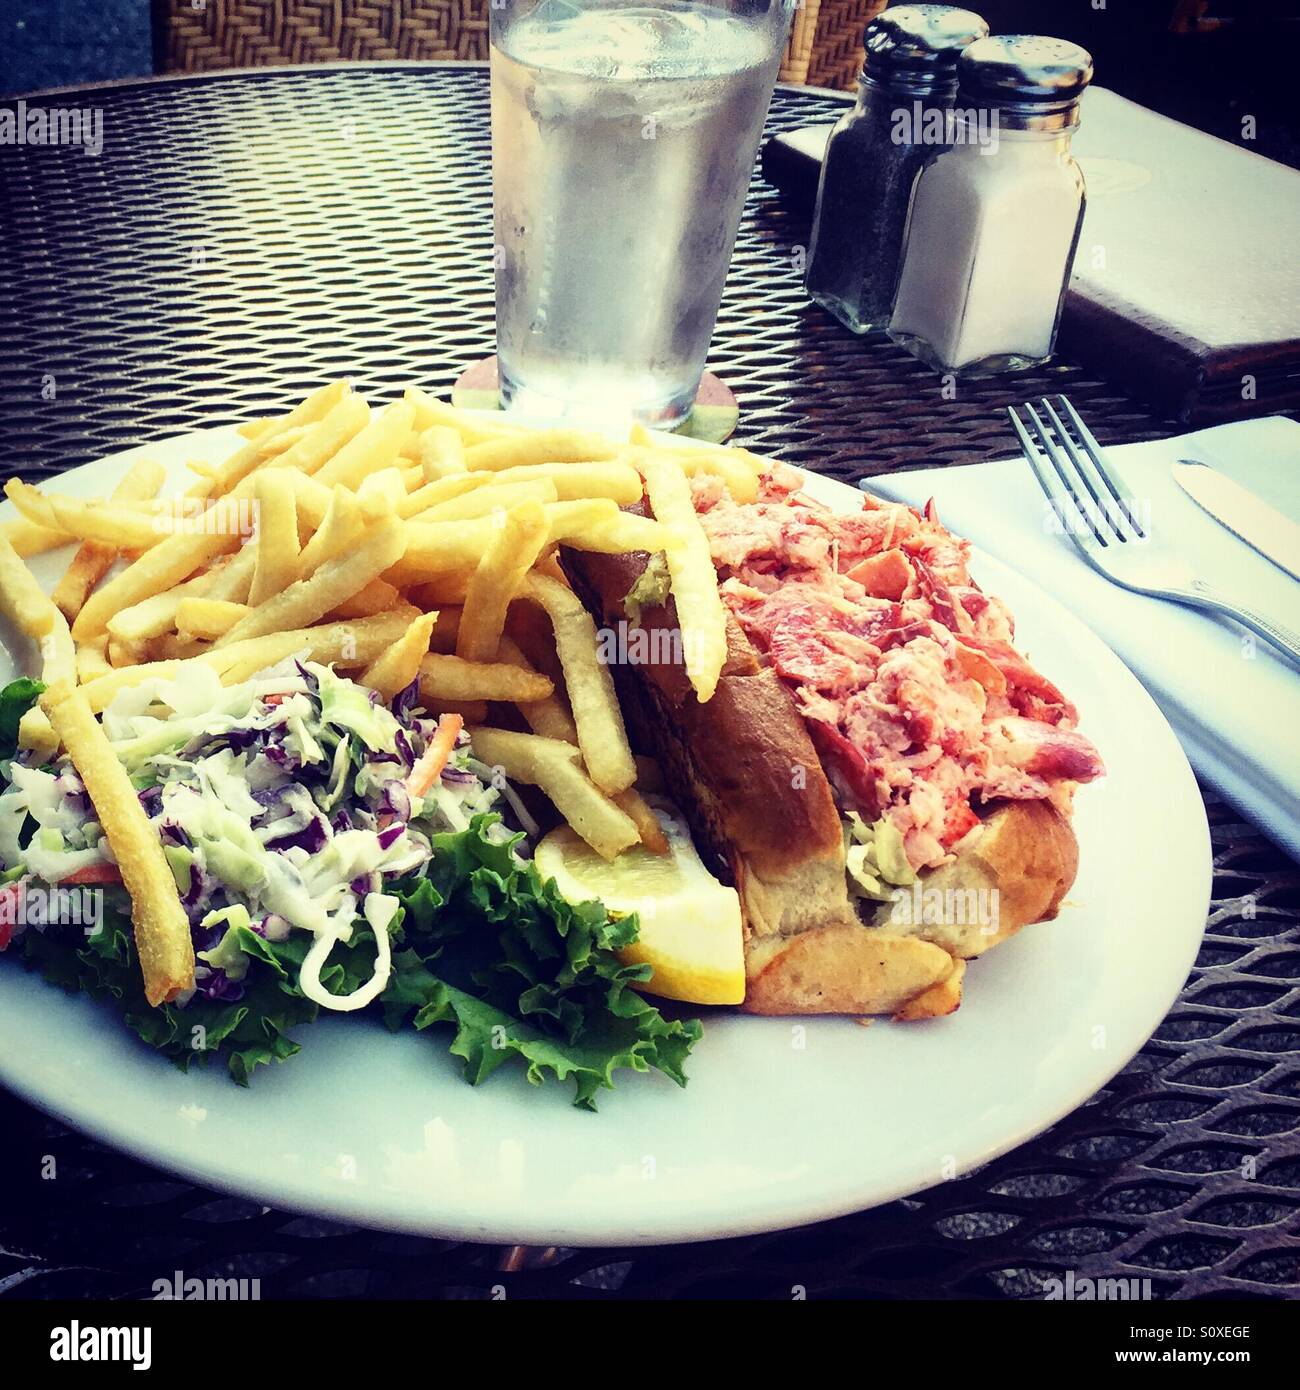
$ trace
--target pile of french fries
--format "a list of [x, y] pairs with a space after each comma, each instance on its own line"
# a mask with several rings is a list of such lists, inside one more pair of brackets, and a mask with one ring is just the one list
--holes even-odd
[[[62, 743], [81, 772], [112, 842], [139, 915], [167, 918], [150, 940], [172, 942], [176, 959], [145, 970], [159, 998], [171, 997], [184, 974], [175, 894], [164, 890], [166, 863], [95, 718], [123, 688], [203, 662], [230, 685], [295, 654], [335, 666], [389, 699], [416, 679], [424, 708], [465, 720], [477, 756], [511, 779], [540, 787], [577, 833], [606, 858], [639, 843], [660, 852], [667, 849], [657, 819], [636, 786], [637, 769], [594, 624], [554, 559], [558, 545], [603, 552], [664, 552], [684, 639], [685, 669], [700, 700], [711, 697], [726, 655], [725, 617], [705, 536], [691, 504], [690, 475], [714, 473], [740, 502], [754, 499], [763, 462], [742, 449], [658, 447], [643, 430], [623, 444], [583, 431], [527, 429], [502, 418], [465, 413], [414, 388], [377, 410], [341, 381], [315, 391], [288, 413], [239, 427], [245, 442], [219, 467], [191, 466], [200, 477], [181, 497], [162, 498], [163, 469], [137, 462], [108, 499], [76, 499], [13, 480], [4, 489], [20, 515], [0, 532], [0, 609], [40, 645], [46, 694], [19, 729], [22, 744], [52, 755]], [[42, 592], [22, 558], [76, 541], [79, 547], [50, 598]], [[532, 732], [488, 726], [489, 702], [515, 704]], [[619, 509], [648, 496], [654, 519]]]

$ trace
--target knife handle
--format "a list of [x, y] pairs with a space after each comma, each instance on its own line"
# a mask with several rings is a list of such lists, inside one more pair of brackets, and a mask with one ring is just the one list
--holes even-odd
[[1190, 586], [1189, 599], [1192, 604], [1231, 618], [1263, 638], [1288, 657], [1292, 664], [1300, 668], [1300, 634], [1252, 609], [1226, 599], [1202, 581], [1196, 580]]

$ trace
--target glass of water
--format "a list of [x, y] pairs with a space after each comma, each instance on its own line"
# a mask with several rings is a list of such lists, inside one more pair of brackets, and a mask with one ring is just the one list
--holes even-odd
[[795, 0], [491, 0], [491, 85], [498, 363], [503, 407], [553, 419], [625, 415], [667, 429], [683, 421], [696, 395]]

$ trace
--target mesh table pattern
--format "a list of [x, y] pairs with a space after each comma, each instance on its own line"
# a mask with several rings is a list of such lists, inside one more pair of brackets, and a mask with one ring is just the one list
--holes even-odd
[[[159, 1271], [261, 1277], [264, 1296], [482, 1296], [498, 1284], [519, 1296], [792, 1296], [983, 1296], [1040, 1297], [1047, 1276], [1149, 1279], [1155, 1298], [1295, 1296], [1300, 1279], [1300, 870], [1208, 795], [1215, 849], [1214, 899], [1200, 958], [1176, 1006], [1138, 1057], [1098, 1096], [1038, 1139], [972, 1174], [871, 1212], [791, 1232], [692, 1246], [617, 1251], [507, 1250], [383, 1235], [294, 1216], [198, 1189], [81, 1138], [11, 1098], [0, 1096], [0, 1296], [145, 1294]], [[488, 93], [479, 65], [374, 65], [206, 76], [83, 90], [56, 101], [103, 110], [104, 149], [97, 158], [74, 146], [0, 148], [0, 468], [35, 479], [154, 437], [251, 416], [341, 374], [376, 395], [413, 381], [444, 395], [462, 369], [493, 350]], [[1069, 363], [946, 392], [938, 378], [889, 345], [852, 338], [806, 301], [800, 280], [809, 227], [754, 181], [709, 363], [741, 400], [740, 441], [847, 481], [901, 467], [974, 461], [1014, 450], [1002, 406], [1049, 391], [1067, 390], [1103, 442], [1160, 437], [1175, 426]], [[837, 115], [843, 98], [809, 89], [779, 89], [771, 106], [769, 133]]]

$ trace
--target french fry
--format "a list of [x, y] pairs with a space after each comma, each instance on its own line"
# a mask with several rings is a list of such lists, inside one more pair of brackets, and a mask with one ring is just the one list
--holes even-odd
[[400, 597], [398, 591], [381, 578], [377, 578], [333, 609], [329, 615], [330, 620], [367, 617], [386, 612], [400, 605]]
[[300, 536], [309, 536], [321, 526], [328, 512], [336, 491], [341, 491], [343, 495], [355, 504], [356, 499], [354, 494], [340, 485], [328, 487], [314, 478], [295, 470], [277, 470], [278, 474], [286, 480], [294, 492], [296, 517]]
[[106, 650], [107, 659], [111, 667], [118, 668], [140, 664], [146, 658], [146, 647], [119, 640], [109, 635]]
[[510, 602], [547, 540], [548, 526], [541, 504], [534, 499], [523, 503], [505, 514], [468, 583], [457, 639], [457, 656], [470, 661], [488, 661], [495, 658]]
[[[726, 459], [727, 463], [740, 464], [758, 477], [772, 469], [772, 461], [756, 454], [745, 448], [732, 445], [711, 445], [677, 436], [668, 440], [656, 439], [645, 426], [638, 422], [632, 426], [629, 441], [633, 454], [642, 449], [667, 454], [672, 457], [698, 458], [704, 456]], [[691, 468], [683, 467], [689, 474]]]
[[422, 658], [419, 668], [419, 688], [422, 701], [482, 701], [499, 700], [523, 704], [533, 700], [545, 699], [554, 692], [554, 685], [546, 676], [507, 663], [467, 661], [457, 656], [429, 653]]
[[[710, 474], [721, 478], [732, 499], [741, 505], [754, 502], [758, 496], [760, 475], [744, 461], [733, 457], [731, 451], [693, 451], [681, 450], [680, 462], [684, 472], [692, 477], [700, 473]], [[678, 451], [670, 451], [667, 456], [676, 458]]]
[[548, 463], [510, 467], [487, 475], [492, 485], [503, 485], [547, 479], [555, 485], [558, 499], [564, 501], [606, 497], [622, 507], [639, 501], [643, 494], [642, 480], [637, 469], [629, 464], [615, 461], [599, 463]]
[[251, 540], [246, 542], [239, 551], [223, 563], [219, 570], [215, 565], [200, 579], [209, 578], [202, 591], [207, 598], [238, 603], [246, 603], [256, 562], [256, 542]]
[[106, 631], [109, 638], [121, 644], [138, 647], [149, 639], [163, 635], [176, 627], [178, 606], [186, 597], [209, 596], [213, 581], [206, 575], [198, 575], [192, 579], [120, 610], [109, 618]]
[[398, 514], [405, 518], [415, 517], [436, 505], [486, 486], [492, 482], [495, 476], [487, 473], [473, 474], [463, 472], [449, 474], [442, 478], [428, 482], [408, 493], [398, 506]]
[[422, 522], [434, 523], [483, 517], [506, 511], [522, 502], [553, 503], [557, 500], [557, 490], [550, 480], [538, 479], [502, 487], [482, 487], [428, 508], [419, 516]]
[[195, 659], [216, 668], [224, 684], [234, 684], [247, 679], [257, 671], [302, 652], [306, 659], [323, 664], [335, 664], [352, 669], [369, 665], [401, 638], [418, 613], [406, 604], [395, 610], [369, 618], [321, 624], [311, 627], [254, 638], [226, 647], [215, 648]]
[[[520, 711], [534, 733], [566, 743], [577, 745], [577, 729], [567, 705], [558, 690], [543, 699], [529, 702], [519, 706]], [[535, 669], [512, 638], [502, 635], [497, 650], [497, 658], [528, 671]]]
[[308, 626], [363, 588], [401, 557], [405, 544], [403, 522], [391, 517], [378, 523], [365, 533], [352, 552], [328, 561], [307, 578], [298, 581], [254, 608], [217, 642], [218, 647], [264, 635]]
[[21, 749], [34, 752], [40, 761], [52, 760], [58, 752], [60, 740], [44, 710], [38, 705], [32, 705], [20, 718], [17, 734], [17, 746]]
[[[463, 605], [469, 581], [473, 573], [473, 569], [463, 569], [442, 574], [409, 586], [407, 591], [409, 599], [418, 607], [424, 610], [454, 606], [458, 609]], [[400, 571], [405, 560], [395, 568]]]
[[[542, 504], [548, 523], [547, 545], [562, 542], [577, 548], [613, 553], [635, 550], [657, 551], [678, 544], [674, 532], [650, 518], [620, 512], [616, 503], [606, 497]], [[418, 516], [407, 523], [407, 548], [402, 561], [383, 577], [401, 590], [438, 576], [475, 568], [493, 533], [494, 519], [482, 516], [457, 522], [427, 521]]]
[[[323, 623], [291, 632], [277, 632], [271, 637], [256, 637], [231, 647], [213, 648], [189, 659], [214, 668], [224, 685], [237, 685], [262, 669], [302, 652], [308, 661], [349, 667], [366, 666], [397, 642], [418, 614], [412, 607], [404, 605], [393, 612], [345, 623]], [[112, 670], [83, 685], [82, 690], [97, 715], [109, 707], [119, 692], [149, 680], [174, 680], [187, 663], [180, 659], [168, 659]]]
[[142, 664], [171, 659], [186, 660], [197, 656], [211, 650], [212, 645], [211, 641], [187, 634], [169, 633], [157, 638], [152, 639], [145, 645]]
[[407, 500], [407, 492], [401, 470], [395, 466], [367, 475], [362, 481], [356, 494], [359, 505], [368, 519], [377, 519], [390, 513], [399, 513], [399, 506]]
[[562, 543], [576, 549], [613, 554], [641, 551], [652, 553], [659, 550], [667, 550], [678, 544], [678, 537], [658, 520], [617, 510], [593, 517], [578, 511], [603, 499], [593, 499], [591, 503], [579, 501], [555, 503], [548, 510], [551, 525], [550, 538], [553, 543]]
[[[47, 688], [56, 684], [74, 685], [76, 680], [76, 654], [67, 623], [62, 614], [40, 588], [27, 566], [6, 539], [0, 538], [0, 610], [27, 636], [37, 644], [42, 666], [41, 677]], [[45, 715], [39, 712], [33, 716], [29, 710], [25, 733], [20, 724], [24, 747], [45, 748], [49, 746], [51, 734], [44, 728]]]
[[0, 524], [0, 535], [6, 539], [20, 558], [25, 558], [59, 548], [69, 543], [72, 538], [61, 531], [34, 523], [23, 517]]
[[358, 677], [359, 683], [379, 692], [385, 700], [391, 700], [419, 677], [421, 661], [429, 652], [429, 641], [438, 616], [437, 611], [415, 617], [400, 640], [385, 652]]
[[540, 736], [478, 726], [468, 730], [474, 754], [482, 761], [500, 769], [509, 779], [540, 786], [569, 825], [603, 857], [610, 859], [640, 840], [634, 821], [596, 786], [582, 769], [578, 747]]
[[107, 637], [100, 637], [78, 647], [76, 651], [76, 669], [78, 681], [83, 684], [109, 672], [111, 668], [106, 655]]
[[582, 754], [592, 780], [601, 790], [611, 794], [624, 790], [635, 781], [635, 767], [610, 673], [600, 658], [595, 623], [573, 591], [552, 578], [534, 573], [521, 586], [520, 595], [540, 605], [550, 617]]
[[392, 466], [399, 457], [402, 444], [411, 427], [414, 416], [413, 408], [403, 402], [395, 402], [373, 417], [366, 426], [344, 444], [332, 458], [321, 466], [315, 475], [317, 481], [328, 486], [340, 484], [355, 491], [367, 475]]
[[465, 473], [464, 446], [461, 436], [454, 428], [444, 425], [431, 425], [418, 436], [418, 459], [426, 483]]
[[254, 496], [257, 507], [257, 547], [248, 599], [249, 606], [256, 606], [286, 589], [298, 579], [299, 545], [295, 490], [285, 473], [263, 471], [255, 475]]
[[51, 600], [42, 590], [28, 567], [18, 555], [6, 538], [0, 537], [0, 609], [21, 632], [38, 642], [52, 631], [61, 616]]
[[689, 482], [675, 461], [663, 454], [644, 457], [642, 464], [654, 516], [680, 538], [681, 544], [665, 550], [671, 586], [676, 605], [686, 673], [700, 703], [708, 702], [714, 692], [727, 654], [726, 617], [708, 541], [693, 505]]
[[400, 589], [422, 582], [434, 576], [474, 569], [494, 532], [494, 520], [488, 517], [480, 517], [461, 522], [425, 522], [417, 518], [406, 523], [406, 549], [401, 562], [383, 576]]
[[[118, 547], [95, 541], [86, 541], [81, 544], [53, 592], [53, 600], [69, 621], [74, 620], [90, 593], [112, 566], [118, 554]], [[166, 474], [162, 465], [153, 460], [141, 459], [135, 463], [111, 494], [111, 501], [123, 502], [153, 499], [163, 484]]]
[[153, 679], [171, 680], [181, 671], [183, 663], [179, 660], [171, 659], [118, 668], [112, 668], [86, 681], [80, 688], [94, 714], [102, 713], [121, 690], [131, 688]]
[[339, 381], [319, 388], [311, 393], [297, 406], [285, 415], [274, 417], [269, 425], [255, 437], [248, 440], [225, 462], [188, 490], [187, 496], [203, 498], [220, 498], [234, 490], [265, 460], [265, 447], [276, 435], [319, 420], [325, 416], [350, 393], [347, 381]]
[[616, 504], [609, 498], [592, 498], [546, 504], [548, 521], [550, 525], [550, 539], [553, 544], [561, 540], [570, 541], [589, 528], [618, 519], [621, 514]]
[[114, 548], [135, 547], [144, 549], [157, 544], [163, 537], [181, 528], [184, 518], [161, 511], [150, 514], [102, 499], [90, 499], [43, 492], [33, 486], [12, 478], [5, 486], [6, 495], [26, 518], [39, 526], [59, 531], [83, 541], [98, 541]]
[[176, 609], [175, 624], [178, 633], [195, 638], [214, 640], [225, 633], [246, 615], [248, 611], [248, 605], [199, 596], [182, 598]]
[[536, 430], [471, 445], [465, 450], [464, 463], [471, 472], [486, 469], [496, 470], [518, 466], [548, 463], [587, 462], [615, 459], [618, 448], [601, 434], [570, 429]]
[[275, 470], [287, 469], [304, 476], [314, 475], [368, 424], [371, 409], [359, 395], [350, 392], [337, 402], [323, 417], [312, 424], [286, 449], [269, 461], [268, 468]]
[[136, 790], [82, 693], [62, 681], [46, 692], [42, 704], [85, 786], [132, 901], [134, 936], [148, 1002], [155, 1007], [194, 987], [194, 957], [189, 923], [160, 839], [140, 803]]
[[256, 439], [260, 435], [266, 432], [274, 422], [274, 417], [261, 417], [242, 422], [236, 426], [237, 432], [244, 438], [250, 440]]
[[260, 455], [263, 460], [271, 459], [299, 443], [313, 427], [309, 425], [303, 424], [276, 434], [260, 445]]
[[732, 498], [739, 503], [751, 503], [757, 498], [759, 484], [759, 473], [742, 451], [721, 448], [713, 449], [653, 446], [646, 448], [633, 448], [628, 451], [629, 460], [644, 472], [644, 462], [649, 457], [661, 457], [676, 462], [689, 478], [704, 473], [720, 477]]
[[[364, 528], [364, 520], [354, 495], [343, 486], [336, 486], [332, 491], [329, 503], [315, 533], [302, 549], [299, 559], [300, 572], [305, 577], [330, 560], [350, 550], [359, 540]], [[299, 491], [300, 501], [305, 500], [305, 494]]]
[[648, 851], [657, 854], [666, 854], [669, 850], [669, 845], [657, 816], [635, 787], [630, 787], [612, 797], [616, 805], [626, 813], [636, 826], [642, 843]]
[[246, 495], [241, 484], [230, 497], [221, 499], [205, 512], [202, 525], [185, 533], [167, 537], [91, 595], [73, 623], [73, 634], [79, 642], [104, 632], [111, 616], [128, 607], [171, 588], [209, 563], [219, 555], [235, 549], [239, 544], [246, 515]]
[[[301, 652], [309, 660], [352, 667], [368, 665], [400, 638], [417, 613], [405, 605], [394, 611], [370, 619], [322, 624], [313, 627], [252, 639], [234, 646], [209, 650], [191, 659], [215, 668], [224, 684], [233, 685], [249, 678], [257, 671]], [[187, 663], [176, 658], [113, 670], [87, 683], [82, 689], [95, 713], [102, 712], [120, 691], [151, 679], [174, 679]]]
[[418, 388], [408, 386], [403, 395], [403, 401], [412, 407], [414, 412], [415, 428], [422, 433], [437, 425], [447, 426], [455, 430], [465, 444], [494, 440], [504, 435], [522, 432], [520, 427], [511, 425], [503, 419], [473, 416], [447, 403], [434, 399]]

